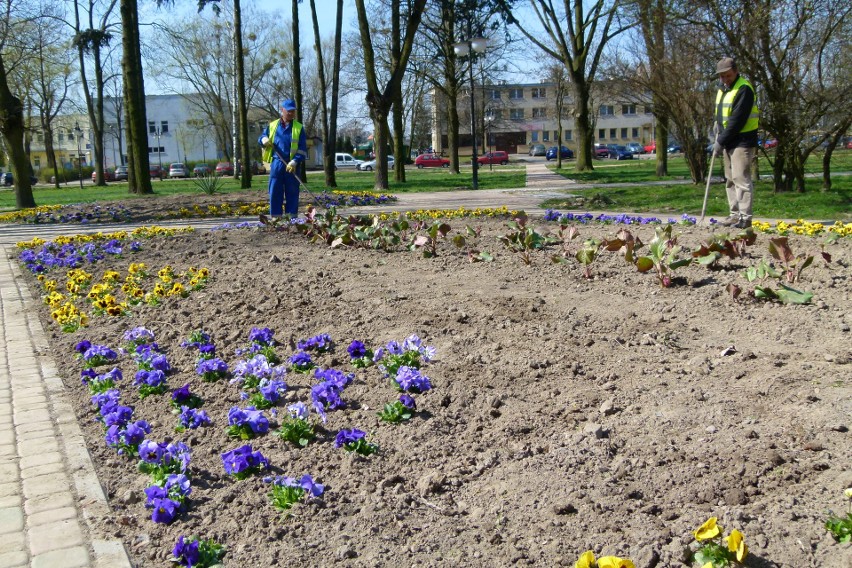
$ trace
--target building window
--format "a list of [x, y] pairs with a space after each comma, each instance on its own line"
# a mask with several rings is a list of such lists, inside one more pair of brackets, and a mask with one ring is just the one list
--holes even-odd
[[553, 133], [553, 139], [555, 142], [559, 142], [560, 140], [558, 130], [554, 130]]
[[167, 134], [169, 131], [169, 126], [168, 121], [161, 121], [161, 128], [160, 130], [161, 134]]
[[647, 114], [653, 114], [653, 110], [651, 105], [644, 105], [644, 113]]
[[567, 130], [563, 131], [564, 136], [564, 140], [569, 141], [567, 140], [572, 140], [572, 130]]
[[531, 142], [534, 142], [532, 143], [538, 142], [538, 131], [532, 131], [531, 134]]
[[633, 127], [632, 130], [632, 138], [634, 138], [634, 139], [639, 137], [639, 131], [638, 127]]
[[510, 109], [510, 119], [516, 120], [520, 120], [524, 119], [524, 109]]
[[40, 169], [41, 166], [40, 159], [39, 157], [35, 157], [34, 160], [34, 168], [39, 169]]
[[493, 109], [489, 111], [492, 117], [493, 117], [493, 121], [498, 121], [502, 119], [502, 109]]
[[635, 115], [636, 113], [636, 105], [634, 104], [626, 104], [622, 105], [622, 114], [625, 115]]
[[148, 153], [151, 154], [164, 154], [166, 149], [162, 146], [158, 147], [149, 147], [148, 149]]
[[604, 129], [599, 129], [598, 136], [598, 138], [602, 140], [606, 139], [606, 130]]
[[509, 90], [509, 98], [517, 100], [518, 99], [523, 99], [524, 97], [522, 88], [515, 88]]
[[549, 131], [545, 130], [544, 130], [542, 134], [542, 141], [544, 142], [548, 142], [549, 140]]
[[531, 91], [531, 97], [534, 99], [541, 99], [546, 98], [546, 89], [544, 88], [532, 88]]
[[65, 138], [65, 135], [63, 131], [61, 129], [58, 134], [58, 140], [59, 142], [63, 142]]
[[36, 135], [36, 140], [39, 142], [43, 142], [44, 140], [44, 136], [42, 132], [37, 132]]
[[626, 128], [622, 128], [621, 131], [621, 139], [627, 139], [628, 135], [627, 137], [628, 129]]
[[614, 107], [611, 105], [601, 105], [600, 108], [600, 116], [614, 116]]
[[148, 124], [149, 134], [156, 135], [156, 122], [154, 121], [148, 121]]
[[532, 111], [532, 117], [535, 118], [546, 118], [546, 109], [544, 108], [533, 108]]
[[490, 89], [488, 98], [491, 100], [500, 100], [501, 96], [501, 94], [499, 90], [495, 89]]
[[617, 137], [617, 129], [613, 128], [612, 128], [609, 130], [610, 138], [611, 139], [615, 140]]

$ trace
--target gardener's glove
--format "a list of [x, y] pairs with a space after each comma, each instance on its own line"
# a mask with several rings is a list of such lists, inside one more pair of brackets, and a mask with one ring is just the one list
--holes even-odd
[[714, 144], [713, 151], [714, 155], [720, 155], [722, 154], [723, 148], [721, 144], [717, 141]]
[[295, 160], [291, 160], [287, 165], [285, 170], [289, 173], [293, 173], [296, 171], [297, 167], [297, 163]]
[[261, 140], [262, 144], [265, 148], [268, 148], [270, 145], [270, 141], [268, 137], [264, 136]]

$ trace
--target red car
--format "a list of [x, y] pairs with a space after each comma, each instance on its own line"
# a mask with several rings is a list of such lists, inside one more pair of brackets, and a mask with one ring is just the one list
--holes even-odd
[[234, 171], [233, 164], [230, 162], [220, 162], [216, 164], [215, 171], [216, 176], [234, 176]]
[[657, 142], [653, 141], [646, 145], [644, 147], [644, 152], [647, 153], [655, 153], [656, 149], [656, 143]]
[[435, 154], [420, 154], [415, 160], [415, 164], [417, 168], [432, 167], [441, 167], [448, 168], [450, 164], [450, 160], [439, 155]]
[[495, 151], [491, 152], [488, 152], [478, 158], [477, 161], [479, 165], [494, 164], [507, 165], [509, 160], [507, 152], [503, 151]]
[[[104, 181], [116, 181], [115, 175], [115, 171], [113, 169], [105, 168], [104, 171]], [[92, 171], [92, 182], [96, 182], [96, 172]]]

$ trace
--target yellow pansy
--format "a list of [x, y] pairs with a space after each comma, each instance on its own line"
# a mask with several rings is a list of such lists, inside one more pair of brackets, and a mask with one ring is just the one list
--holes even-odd
[[852, 487], [848, 488], [844, 491], [845, 498], [852, 499]]
[[598, 568], [635, 568], [634, 563], [628, 559], [624, 559], [614, 556], [606, 556], [598, 559], [597, 564]]
[[575, 564], [575, 568], [593, 568], [595, 563], [595, 559], [594, 555], [592, 551], [585, 551], [580, 557]]
[[715, 538], [721, 534], [721, 528], [717, 524], [717, 517], [711, 517], [700, 527], [694, 532], [695, 539], [699, 541]]
[[734, 529], [727, 538], [729, 551], [735, 553], [738, 562], [743, 562], [748, 553], [748, 549], [744, 541], [744, 536], [739, 530]]

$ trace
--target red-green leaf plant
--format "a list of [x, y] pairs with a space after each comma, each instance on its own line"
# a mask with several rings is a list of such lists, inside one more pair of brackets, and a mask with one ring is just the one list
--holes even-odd
[[671, 286], [671, 273], [678, 268], [689, 265], [693, 258], [677, 258], [682, 249], [677, 243], [677, 238], [672, 236], [672, 225], [666, 225], [655, 229], [655, 235], [649, 244], [649, 254], [638, 258], [636, 262], [637, 269], [643, 273], [654, 269], [661, 286], [666, 288]]
[[453, 237], [452, 241], [455, 246], [460, 249], [467, 247], [468, 260], [470, 263], [481, 262], [489, 262], [493, 261], [493, 257], [489, 252], [479, 250], [473, 246], [481, 235], [481, 227], [475, 229], [470, 226], [466, 226], [465, 231], [466, 235], [458, 234]]
[[[813, 263], [814, 258], [813, 255], [807, 255], [803, 254], [795, 255], [791, 248], [787, 237], [770, 238], [769, 250], [770, 254], [784, 266], [785, 277], [788, 283], [795, 283], [801, 276], [802, 271]], [[829, 261], [830, 255], [827, 259], [824, 253], [823, 258]]]

